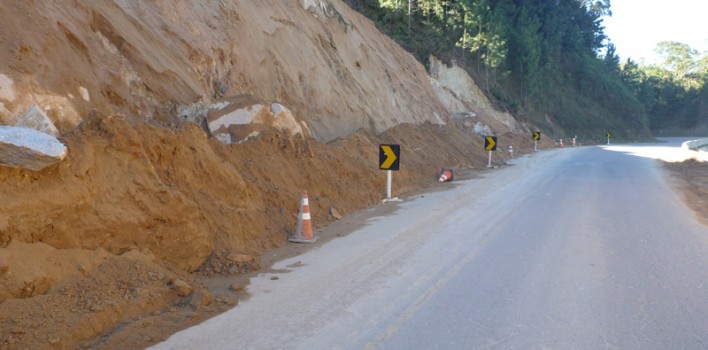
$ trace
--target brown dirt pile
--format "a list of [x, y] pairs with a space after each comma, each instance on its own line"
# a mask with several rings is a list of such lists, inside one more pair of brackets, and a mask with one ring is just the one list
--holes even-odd
[[687, 204], [693, 209], [698, 220], [707, 225], [708, 225], [708, 162], [700, 162], [694, 159], [691, 159], [683, 162], [669, 163], [671, 162], [664, 163], [666, 168], [670, 170], [672, 177], [676, 179], [679, 188]]
[[[124, 117], [96, 115], [62, 138], [70, 150], [66, 161], [36, 173], [18, 169], [0, 168], [0, 280], [0, 348], [72, 348], [81, 344], [98, 348], [129, 344], [141, 347], [234, 305], [238, 296], [233, 293], [211, 295], [200, 280], [211, 275], [229, 276], [259, 268], [258, 255], [286, 243], [287, 234], [295, 228], [301, 191], [308, 190], [314, 221], [319, 227], [335, 220], [329, 213], [332, 208], [345, 215], [378, 203], [385, 195], [385, 173], [377, 169], [379, 143], [399, 143], [402, 148], [401, 170], [394, 175], [394, 195], [410, 194], [434, 183], [442, 166], [464, 169], [482, 169], [487, 162], [481, 139], [461, 122], [446, 127], [428, 124], [420, 126], [402, 125], [376, 137], [363, 131], [325, 145], [314, 140], [295, 139], [275, 131], [241, 145], [224, 145], [206, 135], [198, 125], [189, 122], [174, 130], [142, 124], [131, 126]], [[517, 152], [528, 151], [534, 146], [527, 136], [500, 136], [502, 150], [512, 141]], [[177, 278], [186, 281], [195, 292], [185, 294], [174, 282]], [[495, 163], [499, 165], [506, 152], [496, 153]]]

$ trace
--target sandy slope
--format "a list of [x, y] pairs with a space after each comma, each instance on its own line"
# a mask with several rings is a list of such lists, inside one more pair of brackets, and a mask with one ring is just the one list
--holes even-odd
[[423, 66], [391, 40], [377, 31], [372, 23], [339, 1], [221, 1], [217, 2], [171, 1], [138, 2], [125, 0], [95, 1], [28, 1], [0, 3], [0, 70], [2, 86], [0, 118], [9, 124], [33, 102], [41, 103], [63, 132], [74, 127], [94, 109], [110, 114], [120, 112], [139, 120], [155, 119], [171, 125], [177, 114], [185, 118], [199, 118], [208, 106], [225, 98], [246, 94], [267, 102], [281, 102], [309, 124], [318, 139], [328, 141], [364, 128], [381, 132], [400, 123], [440, 122], [447, 119], [448, 112], [436, 98]]
[[[92, 1], [49, 0], [0, 2], [0, 122], [9, 125], [34, 102], [56, 123], [69, 150], [67, 160], [38, 172], [0, 167], [0, 319], [0, 348], [142, 347], [237, 303], [243, 273], [268, 265], [257, 257], [285, 243], [297, 220], [298, 200], [303, 190], [309, 192], [316, 226], [332, 222], [331, 208], [345, 215], [379, 203], [385, 193], [385, 175], [376, 168], [379, 143], [399, 143], [402, 147], [402, 170], [395, 174], [394, 195], [405, 195], [434, 184], [441, 166], [457, 167], [471, 173], [487, 164], [481, 138], [473, 132], [476, 121], [490, 126], [500, 137], [500, 151], [495, 154], [496, 165], [502, 164], [508, 145], [513, 144], [518, 154], [533, 147], [527, 134], [513, 135], [523, 129], [508, 116], [449, 87], [461, 81], [438, 64], [439, 82], [428, 77], [422, 66], [370, 23], [338, 1], [163, 1], [141, 2], [122, 0]], [[256, 139], [239, 145], [225, 145], [208, 136], [200, 123], [213, 103], [233, 100], [241, 95], [264, 103], [279, 102], [292, 110], [297, 120], [309, 126], [314, 137], [298, 138], [277, 130], [266, 131]], [[472, 119], [456, 120], [449, 115], [469, 109], [478, 115]]]
[[[486, 161], [481, 139], [461, 124], [445, 127], [430, 125], [397, 127], [378, 137], [362, 132], [328, 145], [313, 141], [293, 141], [276, 133], [245, 144], [226, 146], [206, 137], [200, 128], [190, 122], [176, 130], [140, 125], [132, 127], [122, 117], [96, 117], [63, 138], [72, 151], [66, 161], [37, 173], [14, 169], [0, 168], [3, 201], [1, 213], [3, 247], [0, 251], [0, 293], [9, 298], [0, 304], [0, 343], [12, 348], [43, 347], [53, 342], [60, 348], [88, 342], [109, 346], [130, 340], [142, 345], [232, 305], [238, 296], [224, 289], [236, 279], [227, 279], [209, 294], [199, 279], [217, 274], [228, 276], [259, 267], [253, 257], [282, 244], [295, 225], [300, 192], [308, 190], [316, 226], [335, 220], [328, 213], [333, 208], [345, 215], [379, 202], [385, 193], [385, 175], [376, 168], [377, 144], [386, 142], [402, 144], [402, 170], [396, 173], [394, 192], [398, 196], [434, 183], [441, 166], [452, 166], [460, 169], [483, 168]], [[180, 297], [172, 284], [177, 277], [190, 282], [196, 291], [192, 296]], [[116, 285], [97, 282], [105, 278], [124, 281], [115, 295]], [[531, 142], [515, 137], [517, 149], [530, 149]], [[48, 320], [43, 312], [24, 313], [28, 309], [51, 310]], [[76, 317], [93, 321], [73, 323], [66, 321]], [[54, 331], [51, 340], [44, 336], [48, 327]], [[127, 325], [140, 321], [137, 333]], [[497, 164], [505, 158], [502, 151], [496, 153]], [[42, 250], [50, 250], [57, 258], [48, 258]], [[143, 263], [130, 268], [137, 255]], [[151, 322], [141, 319], [146, 316], [159, 317]], [[197, 268], [197, 274], [184, 274]]]

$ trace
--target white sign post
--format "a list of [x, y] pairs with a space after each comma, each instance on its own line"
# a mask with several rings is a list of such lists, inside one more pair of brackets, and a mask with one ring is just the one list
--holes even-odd
[[379, 146], [379, 168], [387, 171], [387, 180], [386, 197], [383, 201], [384, 203], [393, 201], [396, 202], [402, 201], [396, 197], [392, 199], [392, 170], [399, 170], [400, 152], [400, 145], [394, 144], [383, 144]]

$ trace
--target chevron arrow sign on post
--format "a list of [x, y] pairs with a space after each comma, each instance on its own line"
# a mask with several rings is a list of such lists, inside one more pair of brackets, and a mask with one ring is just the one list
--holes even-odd
[[379, 168], [382, 170], [399, 170], [400, 158], [400, 145], [394, 144], [381, 144], [379, 148]]
[[497, 149], [497, 137], [495, 136], [486, 136], [485, 139], [485, 150], [492, 151]]

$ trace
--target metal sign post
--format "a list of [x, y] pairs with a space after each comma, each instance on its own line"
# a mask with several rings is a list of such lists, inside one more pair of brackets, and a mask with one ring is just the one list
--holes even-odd
[[607, 138], [607, 145], [610, 145], [610, 140], [612, 136], [611, 132], [607, 132], [606, 134]]
[[492, 168], [492, 151], [489, 151], [489, 161], [487, 166], [488, 168]]

